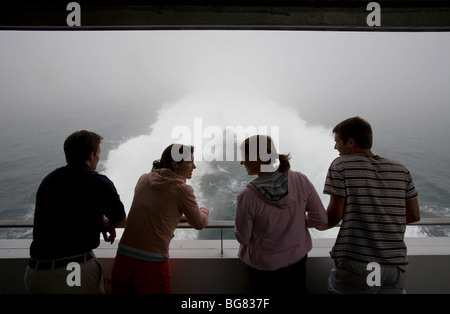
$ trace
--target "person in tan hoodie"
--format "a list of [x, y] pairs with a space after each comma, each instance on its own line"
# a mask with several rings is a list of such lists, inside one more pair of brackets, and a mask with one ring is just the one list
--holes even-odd
[[112, 270], [112, 293], [171, 293], [171, 278], [169, 262], [169, 244], [174, 235], [174, 231], [181, 219], [186, 220], [194, 229], [201, 230], [206, 226], [209, 212], [206, 208], [199, 207], [192, 187], [186, 184], [186, 179], [191, 179], [194, 168], [193, 147], [179, 144], [172, 144], [165, 149], [160, 160], [154, 161], [152, 171], [141, 176], [136, 184], [134, 198], [127, 219], [127, 223], [119, 244]]

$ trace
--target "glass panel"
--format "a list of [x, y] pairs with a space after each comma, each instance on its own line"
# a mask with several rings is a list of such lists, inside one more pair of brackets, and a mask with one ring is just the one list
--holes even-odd
[[[292, 169], [305, 173], [314, 184], [326, 207], [329, 198], [322, 194], [326, 172], [331, 161], [337, 156], [331, 131], [334, 125], [348, 117], [358, 115], [368, 120], [374, 129], [374, 153], [400, 161], [411, 171], [419, 192], [422, 217], [450, 217], [450, 120], [450, 59], [450, 34], [446, 32], [426, 33], [267, 31], [110, 31], [94, 32], [2, 31], [0, 59], [0, 144], [0, 219], [32, 220], [36, 190], [46, 174], [65, 163], [62, 145], [66, 137], [75, 130], [90, 129], [104, 136], [99, 171], [113, 180], [127, 209], [131, 203], [135, 184], [140, 174], [150, 171], [152, 161], [159, 158], [163, 149], [172, 142], [185, 141], [196, 146], [196, 169], [189, 183], [193, 186], [200, 205], [211, 209], [210, 220], [233, 220], [236, 195], [252, 178], [239, 163], [240, 155], [229, 136], [235, 134], [239, 137], [257, 132], [275, 135], [280, 153], [291, 153]], [[407, 236], [450, 236], [449, 226], [408, 227]], [[217, 238], [218, 229], [201, 232], [181, 230], [176, 237]], [[0, 228], [0, 237], [31, 238], [30, 229], [12, 231]], [[312, 232], [316, 237], [334, 237], [336, 228], [329, 232]], [[233, 238], [232, 229], [224, 229], [225, 238]]]

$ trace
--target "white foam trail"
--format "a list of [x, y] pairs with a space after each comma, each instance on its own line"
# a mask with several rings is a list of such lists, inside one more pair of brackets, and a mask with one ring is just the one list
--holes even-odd
[[[228, 126], [268, 126], [279, 126], [279, 142], [277, 146], [279, 153], [291, 153], [291, 169], [305, 173], [314, 185], [322, 199], [326, 208], [329, 197], [322, 193], [327, 170], [333, 159], [337, 157], [332, 137], [331, 130], [318, 126], [311, 126], [301, 119], [294, 108], [281, 105], [258, 95], [240, 94], [221, 94], [221, 98], [216, 95], [203, 93], [191, 95], [174, 103], [165, 105], [159, 110], [157, 120], [151, 127], [150, 133], [126, 141], [110, 152], [105, 163], [105, 174], [112, 179], [116, 186], [127, 211], [130, 207], [132, 201], [135, 185], [140, 175], [151, 170], [152, 162], [160, 157], [162, 151], [170, 144], [178, 140], [171, 137], [173, 128], [184, 126], [191, 131], [191, 145], [201, 137], [203, 146], [212, 139], [203, 138], [203, 134], [195, 134], [195, 118], [201, 118], [203, 130], [209, 126], [217, 126], [224, 129]], [[193, 179], [189, 183], [193, 185], [199, 204], [205, 196], [197, 185], [197, 178], [208, 172], [217, 170], [213, 169], [205, 162], [197, 163], [197, 168], [194, 172]], [[324, 232], [312, 231], [313, 237], [336, 237], [339, 228], [335, 228]], [[407, 236], [416, 236], [420, 235], [420, 229], [408, 228]], [[182, 230], [181, 234], [189, 238], [195, 237], [190, 231]], [[198, 153], [202, 152], [201, 147], [196, 147], [196, 160], [200, 159]]]
[[[323, 195], [322, 191], [327, 169], [331, 161], [337, 156], [333, 148], [332, 135], [330, 131], [320, 126], [310, 126], [300, 118], [294, 108], [281, 105], [257, 95], [241, 94], [234, 93], [217, 95], [201, 93], [191, 95], [177, 102], [165, 105], [159, 110], [157, 120], [151, 127], [151, 133], [127, 140], [110, 152], [105, 163], [105, 174], [112, 179], [116, 186], [127, 211], [130, 207], [132, 201], [135, 185], [140, 175], [151, 170], [153, 160], [158, 159], [163, 149], [173, 142], [180, 142], [170, 136], [175, 127], [185, 126], [191, 133], [191, 144], [198, 143], [201, 139], [203, 146], [212, 140], [203, 136], [202, 132], [209, 126], [215, 126], [224, 129], [229, 126], [236, 127], [241, 126], [245, 128], [253, 125], [258, 131], [263, 127], [269, 130], [271, 126], [279, 127], [279, 141], [277, 148], [280, 153], [292, 153], [291, 165], [293, 170], [301, 171], [307, 175], [323, 198], [324, 204], [328, 202], [328, 197]], [[204, 197], [199, 188], [196, 188], [196, 179], [209, 171], [213, 171], [206, 162], [198, 163], [192, 181], [199, 203]], [[195, 130], [195, 118], [200, 118], [203, 130]], [[198, 153], [208, 154], [206, 150], [202, 151], [201, 147], [196, 147], [196, 160], [200, 160]], [[319, 234], [327, 237], [327, 231]]]
[[[171, 132], [176, 127], [185, 126], [192, 131], [192, 138], [202, 136], [202, 134], [194, 134], [194, 118], [202, 118], [203, 130], [208, 126], [218, 126], [224, 129], [228, 126], [269, 126], [279, 126], [279, 153], [286, 153], [290, 152], [292, 156], [291, 164], [293, 169], [301, 171], [308, 175], [320, 192], [323, 188], [323, 184], [327, 168], [332, 160], [337, 156], [333, 148], [331, 131], [319, 126], [310, 126], [298, 116], [294, 108], [285, 107], [270, 100], [261, 98], [254, 95], [221, 97], [220, 99], [197, 94], [187, 97], [173, 104], [167, 104], [159, 110], [157, 122], [152, 125], [150, 134], [140, 136], [126, 141], [110, 152], [105, 163], [106, 173], [115, 183], [124, 202], [129, 206], [133, 193], [134, 186], [140, 174], [150, 171], [153, 160], [158, 159], [164, 148], [178, 139], [171, 138]], [[198, 167], [195, 171], [197, 174], [209, 170]], [[203, 145], [207, 144], [211, 139], [203, 138]], [[197, 153], [202, 151], [196, 146], [196, 160], [199, 160]]]

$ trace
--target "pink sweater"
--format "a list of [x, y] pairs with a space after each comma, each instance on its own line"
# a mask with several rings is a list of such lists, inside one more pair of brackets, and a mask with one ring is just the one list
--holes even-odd
[[288, 176], [288, 194], [279, 201], [270, 201], [259, 192], [252, 183], [248, 184], [244, 190], [238, 194], [236, 207], [235, 230], [236, 238], [240, 244], [238, 256], [245, 264], [260, 270], [274, 270], [285, 267], [302, 259], [312, 249], [312, 241], [307, 228], [320, 226], [327, 223], [327, 214], [315, 188], [306, 176], [299, 172], [289, 171]]
[[207, 223], [208, 214], [205, 209], [200, 209], [197, 203], [192, 187], [186, 184], [187, 180], [168, 169], [160, 169], [141, 176], [135, 188], [134, 198], [127, 219], [127, 223], [119, 245], [122, 244], [129, 248], [135, 249], [140, 254], [152, 253], [161, 256], [168, 256], [170, 242], [173, 237], [173, 233], [177, 226], [183, 213], [185, 214], [188, 223], [196, 229], [201, 229], [205, 227]]

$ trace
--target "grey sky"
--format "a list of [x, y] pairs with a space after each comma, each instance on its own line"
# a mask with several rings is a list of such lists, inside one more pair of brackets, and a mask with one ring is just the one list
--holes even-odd
[[120, 32], [32, 32], [2, 31], [0, 35], [1, 48], [0, 57], [0, 93], [2, 110], [15, 111], [35, 109], [44, 110], [71, 107], [106, 106], [126, 106], [140, 103], [154, 106], [184, 96], [190, 92], [214, 89], [226, 93], [253, 91], [290, 106], [294, 106], [305, 119], [328, 124], [354, 113], [378, 119], [386, 115], [386, 110], [390, 110], [389, 116], [395, 119], [406, 114], [406, 119], [447, 119], [450, 96], [448, 85], [450, 78], [450, 33], [388, 33], [224, 31]]

